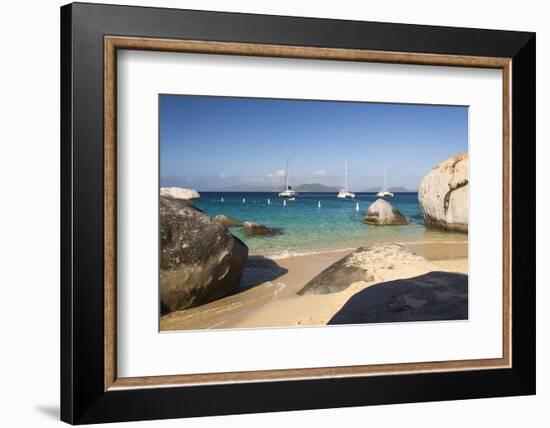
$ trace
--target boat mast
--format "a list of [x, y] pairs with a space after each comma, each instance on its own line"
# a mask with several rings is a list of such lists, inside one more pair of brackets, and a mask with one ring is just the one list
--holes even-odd
[[345, 161], [345, 190], [347, 193], [348, 189], [348, 174], [347, 165], [347, 161]]
[[385, 165], [384, 172], [384, 190], [387, 190], [388, 189], [387, 180], [387, 169]]
[[285, 190], [288, 190], [288, 173], [289, 161], [289, 157], [287, 157], [286, 162], [285, 180]]

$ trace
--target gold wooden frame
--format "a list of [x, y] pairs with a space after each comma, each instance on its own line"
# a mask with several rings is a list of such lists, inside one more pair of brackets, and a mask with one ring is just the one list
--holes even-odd
[[[227, 383], [333, 377], [341, 377], [484, 369], [507, 368], [511, 367], [511, 204], [511, 58], [447, 55], [291, 46], [219, 42], [106, 36], [104, 40], [104, 330], [104, 391], [110, 389]], [[116, 360], [116, 179], [116, 53], [120, 49], [273, 57], [348, 61], [491, 68], [502, 70], [503, 90], [503, 328], [503, 358], [392, 364], [234, 372], [122, 378], [117, 377]]]

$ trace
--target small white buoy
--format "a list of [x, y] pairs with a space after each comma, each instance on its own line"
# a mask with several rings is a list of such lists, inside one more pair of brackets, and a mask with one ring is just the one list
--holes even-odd
[[286, 200], [283, 200], [283, 206], [287, 207], [286, 206]]
[[267, 202], [269, 206], [271, 203], [271, 202], [269, 198], [268, 198]]
[[245, 198], [243, 198], [242, 201], [244, 204], [246, 202]]
[[356, 203], [356, 210], [358, 213], [359, 209], [359, 203]]
[[224, 202], [224, 198], [222, 196], [221, 198], [221, 202], [223, 203]]
[[321, 203], [322, 202], [318, 201], [318, 208], [321, 208]]

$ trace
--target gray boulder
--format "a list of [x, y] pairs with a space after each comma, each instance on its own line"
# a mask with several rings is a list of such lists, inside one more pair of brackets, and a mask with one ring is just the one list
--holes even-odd
[[160, 264], [160, 279], [161, 309], [163, 313], [197, 306], [226, 296], [237, 288], [248, 256], [248, 246], [228, 232], [226, 228], [198, 209], [181, 200], [160, 196], [160, 243], [161, 247]]
[[369, 250], [367, 248], [361, 247], [338, 261], [327, 268], [306, 284], [298, 293], [298, 295], [321, 294], [327, 294], [339, 292], [347, 288], [355, 282], [364, 281], [370, 282], [375, 279], [369, 272], [367, 268], [350, 262], [354, 257], [354, 255], [362, 253]]
[[278, 228], [270, 228], [266, 226], [256, 223], [245, 221], [242, 226], [244, 231], [246, 235], [251, 236], [272, 236], [277, 235], [282, 233], [282, 230]]
[[239, 227], [243, 225], [243, 221], [238, 220], [222, 214], [221, 214], [214, 217], [214, 220], [224, 226], [229, 227]]
[[469, 179], [468, 170], [468, 154], [464, 153], [451, 157], [435, 167], [422, 179], [418, 192], [419, 203], [422, 209], [425, 224], [430, 228], [460, 232], [468, 232]]
[[379, 199], [370, 205], [365, 214], [364, 219], [365, 223], [373, 225], [403, 225], [407, 224], [406, 217], [394, 207], [390, 203], [383, 199]]
[[423, 272], [431, 270], [433, 266], [424, 258], [397, 244], [378, 244], [367, 247], [360, 247], [327, 268], [305, 285], [298, 293], [299, 295], [312, 294], [327, 294], [342, 291], [354, 283], [362, 281], [366, 282], [379, 281], [392, 275], [400, 266], [415, 266], [417, 270]]

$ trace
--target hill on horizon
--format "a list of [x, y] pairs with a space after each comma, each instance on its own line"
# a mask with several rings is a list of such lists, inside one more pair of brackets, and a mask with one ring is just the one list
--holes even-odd
[[[389, 187], [388, 191], [393, 192], [417, 192], [414, 190], [410, 190], [400, 186]], [[364, 192], [379, 192], [383, 188], [379, 186], [377, 187], [372, 187], [365, 190], [362, 191]]]
[[[231, 185], [223, 188], [219, 190], [212, 190], [210, 191], [231, 192], [279, 192], [285, 189], [281, 187], [263, 186], [239, 185]], [[334, 186], [327, 186], [320, 183], [307, 183], [294, 186], [291, 188], [297, 192], [307, 192], [324, 193], [322, 192], [331, 193], [338, 192], [340, 189]]]
[[298, 192], [307, 192], [324, 193], [322, 192], [331, 193], [338, 192], [340, 189], [334, 186], [328, 186], [318, 183], [305, 183], [307, 184], [302, 184], [292, 188]]
[[[247, 185], [239, 184], [224, 187], [224, 188], [217, 190], [203, 190], [201, 191], [222, 192], [279, 192], [283, 190], [283, 188], [279, 186], [275, 187], [262, 185]], [[335, 193], [339, 192], [340, 188], [336, 186], [329, 186], [318, 183], [304, 183], [291, 188], [297, 192], [301, 192], [305, 193], [309, 192], [314, 193]], [[400, 186], [395, 186], [388, 189], [391, 192], [416, 192], [416, 190], [410, 190]], [[375, 193], [383, 189], [381, 187], [372, 187], [365, 190], [358, 191], [358, 193]]]
[[276, 189], [271, 186], [259, 185], [246, 185], [238, 184], [224, 187], [218, 190], [209, 190], [215, 192], [269, 192], [280, 191], [283, 189]]

